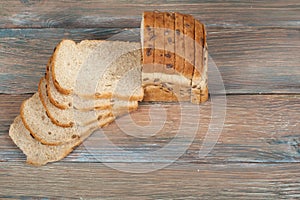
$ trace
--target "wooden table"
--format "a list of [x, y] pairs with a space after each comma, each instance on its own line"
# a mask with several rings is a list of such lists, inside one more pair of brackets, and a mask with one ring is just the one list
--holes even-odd
[[[179, 1], [175, 0], [154, 2], [136, 0], [119, 2], [112, 0], [101, 1], [91, 0], [87, 1], [69, 0], [65, 1], [45, 0], [3, 0], [0, 4], [0, 121], [0, 198], [60, 198], [139, 199], [300, 199], [300, 23], [300, 2], [296, 0], [241, 0]], [[175, 11], [192, 14], [207, 25], [209, 53], [222, 75], [227, 95], [226, 117], [222, 132], [212, 151], [204, 158], [199, 157], [199, 151], [210, 122], [211, 101], [201, 105], [201, 125], [192, 143], [174, 163], [162, 169], [147, 173], [131, 173], [111, 168], [111, 163], [124, 169], [142, 169], [152, 165], [154, 169], [159, 163], [170, 164], [173, 158], [156, 156], [150, 161], [143, 157], [144, 153], [161, 149], [175, 137], [174, 130], [180, 119], [175, 111], [179, 104], [166, 104], [161, 106], [168, 111], [168, 121], [160, 133], [150, 138], [138, 138], [123, 133], [115, 123], [104, 129], [108, 139], [125, 151], [136, 153], [141, 156], [129, 159], [125, 156], [104, 147], [87, 150], [83, 144], [62, 161], [37, 168], [24, 164], [25, 157], [8, 136], [9, 125], [18, 114], [21, 102], [36, 92], [39, 79], [45, 73], [45, 66], [56, 44], [64, 37], [78, 41], [85, 39], [105, 39], [126, 29], [140, 27], [141, 13], [145, 10]], [[139, 110], [131, 115], [138, 125], [144, 125], [149, 121], [148, 110], [153, 104], [142, 103]], [[95, 159], [91, 154], [107, 157], [103, 160]], [[182, 147], [185, 143], [180, 141], [174, 149]]]

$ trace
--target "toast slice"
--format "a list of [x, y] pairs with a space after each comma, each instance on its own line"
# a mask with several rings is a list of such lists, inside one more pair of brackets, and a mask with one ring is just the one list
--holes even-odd
[[27, 159], [27, 163], [32, 165], [39, 166], [44, 165], [50, 162], [58, 161], [62, 159], [67, 156], [71, 152], [72, 152], [74, 148], [82, 143], [93, 131], [88, 132], [80, 138], [75, 139], [71, 142], [56, 146], [45, 145], [38, 141], [34, 139], [30, 132], [27, 130], [23, 124], [20, 116], [17, 116], [14, 121], [11, 125], [9, 131], [9, 135], [13, 141], [22, 151], [26, 155]]
[[[42, 104], [39, 98], [38, 93], [35, 93], [32, 97], [22, 103], [21, 108], [21, 118], [26, 129], [28, 129], [33, 137], [40, 142], [47, 145], [60, 145], [69, 142], [75, 141], [80, 138], [84, 135], [97, 128], [100, 128], [108, 124], [106, 118], [98, 121], [87, 126], [79, 126], [75, 124], [74, 126], [64, 128], [53, 124]], [[110, 116], [108, 121], [113, 121], [116, 117]]]
[[143, 91], [141, 87], [141, 76], [135, 76], [125, 82], [128, 86], [120, 93], [113, 93], [115, 86], [117, 89], [118, 83], [122, 76], [132, 70], [141, 71], [141, 57], [140, 44], [133, 42], [111, 41], [100, 41], [98, 44], [89, 46], [85, 44], [90, 42], [89, 41], [81, 42], [77, 44], [73, 41], [69, 40], [63, 40], [57, 47], [53, 55], [53, 60], [51, 66], [51, 73], [54, 86], [60, 92], [67, 95], [74, 94], [84, 98], [106, 98], [108, 99], [114, 97], [126, 100], [134, 100], [139, 101], [143, 99]]
[[47, 96], [46, 90], [47, 86], [45, 78], [41, 78], [38, 89], [40, 99], [46, 111], [48, 116], [53, 123], [59, 126], [66, 127], [71, 127], [75, 124], [81, 126], [85, 126], [102, 119], [114, 115], [117, 117], [115, 114], [121, 115], [126, 114], [128, 110], [132, 111], [137, 109], [138, 105], [138, 101], [128, 101], [130, 102], [125, 101], [117, 100], [111, 104], [113, 104], [111, 109], [100, 110], [80, 111], [72, 108], [63, 110], [58, 108], [52, 104]]

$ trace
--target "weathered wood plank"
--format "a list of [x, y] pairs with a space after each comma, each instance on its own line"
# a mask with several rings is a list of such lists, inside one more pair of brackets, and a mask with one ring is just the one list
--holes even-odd
[[[208, 36], [209, 54], [218, 67], [222, 75], [227, 93], [233, 94], [248, 93], [300, 93], [300, 55], [298, 51], [300, 47], [300, 30], [270, 29], [232, 29], [214, 28], [208, 28]], [[47, 61], [51, 55], [54, 47], [62, 38], [67, 38], [79, 41], [85, 39], [105, 39], [110, 37], [115, 34], [120, 33], [123, 29], [115, 28], [117, 29], [0, 29], [0, 93], [6, 93], [17, 94], [35, 92], [39, 78], [44, 74]]]
[[227, 165], [196, 164], [186, 165], [174, 164], [164, 169], [149, 173], [138, 174], [126, 173], [114, 170], [107, 167], [100, 163], [63, 163], [53, 164], [38, 168], [28, 166], [18, 163], [0, 163], [0, 198], [16, 198], [20, 199], [37, 198], [75, 198], [90, 199], [94, 198], [101, 199], [264, 199], [300, 199], [300, 164], [225, 164]]
[[[180, 154], [180, 158], [177, 162], [188, 163], [196, 162], [199, 163], [229, 163], [244, 162], [248, 163], [293, 162], [300, 162], [300, 136], [299, 132], [300, 128], [300, 117], [299, 113], [300, 109], [300, 95], [235, 95], [227, 97], [226, 117], [223, 129], [217, 143], [214, 148], [208, 156], [204, 158], [199, 158], [199, 150], [207, 133], [211, 118], [211, 103], [208, 102], [200, 106], [200, 115], [197, 111], [197, 107], [191, 104], [164, 104], [154, 116], [164, 123], [160, 129], [160, 123], [154, 120], [152, 129], [146, 129], [145, 134], [150, 134], [152, 130], [158, 130], [156, 134], [152, 137], [144, 138], [139, 138], [143, 130], [136, 126], [127, 122], [124, 117], [117, 122], [103, 129], [103, 132], [109, 140], [116, 146], [123, 148], [126, 152], [118, 151], [102, 138], [99, 143], [99, 133], [93, 136], [92, 142], [86, 143], [80, 146], [63, 161], [68, 162], [97, 162], [101, 161], [106, 162], [149, 162], [150, 157], [145, 156], [149, 152], [159, 150], [179, 138], [175, 144], [174, 149], [183, 149], [183, 152], [177, 152], [166, 154], [153, 155], [152, 160], [158, 163], [169, 163], [174, 161], [174, 155]], [[25, 157], [20, 151], [12, 142], [8, 136], [8, 130], [10, 124], [19, 111], [19, 106], [24, 98], [28, 98], [28, 95], [15, 96], [7, 95], [0, 95], [1, 118], [0, 135], [0, 161], [24, 161]], [[151, 122], [149, 116], [149, 111], [154, 104], [145, 104], [140, 105], [139, 110], [131, 115], [135, 123], [141, 126], [145, 126]], [[180, 122], [184, 130], [184, 137], [176, 136], [180, 126]], [[199, 130], [192, 120], [194, 119], [200, 119]], [[196, 134], [192, 142], [191, 146], [184, 146], [189, 144], [189, 138]], [[166, 119], [162, 118], [164, 109], [166, 112]]]
[[96, 40], [106, 39], [123, 30], [118, 28], [109, 29], [105, 29], [99, 28], [101, 29], [0, 29], [0, 93], [28, 93], [36, 91], [38, 81], [45, 72], [45, 67], [56, 45], [63, 39], [72, 39], [76, 41], [80, 41], [86, 39], [98, 39]]
[[87, 1], [70, 0], [66, 1], [44, 0], [5, 0], [0, 2], [0, 28], [7, 28], [36, 27], [34, 28], [47, 27], [73, 28], [92, 27], [138, 27], [141, 19], [141, 13], [145, 10], [151, 10], [174, 11], [192, 14], [209, 26], [229, 27], [252, 26], [285, 27], [299, 27], [299, 17], [300, 5], [298, 0], [278, 0], [256, 1], [249, 1], [245, 0], [241, 1], [230, 0], [222, 1], [171, 1], [167, 0], [156, 2], [143, 1], [139, 0], [129, 1], [118, 1], [114, 0], [104, 1], [99, 1], [95, 0]]

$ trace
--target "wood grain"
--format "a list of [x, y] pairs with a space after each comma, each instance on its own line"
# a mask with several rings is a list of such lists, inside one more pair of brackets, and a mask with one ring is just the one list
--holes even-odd
[[150, 173], [138, 174], [134, 174], [126, 173], [112, 169], [100, 163], [82, 163], [74, 165], [74, 163], [61, 163], [53, 164], [38, 168], [27, 166], [21, 163], [1, 163], [0, 172], [0, 198], [15, 198], [20, 199], [43, 198], [55, 198], [110, 199], [248, 199], [296, 199], [300, 198], [300, 184], [299, 180], [300, 176], [300, 164], [223, 164], [218, 165], [204, 164], [174, 164], [164, 169]]
[[[173, 140], [178, 132], [181, 122], [181, 127], [185, 127], [184, 134], [187, 138], [182, 140], [178, 139], [175, 149], [184, 148], [188, 141], [188, 138], [193, 136], [193, 130], [196, 135], [190, 147], [183, 153], [178, 162], [187, 163], [199, 162], [200, 163], [241, 163], [300, 162], [300, 141], [299, 136], [300, 122], [300, 95], [236, 95], [227, 97], [226, 119], [222, 132], [212, 152], [205, 159], [199, 158], [199, 151], [211, 120], [211, 103], [208, 102], [200, 106], [200, 114], [194, 111], [198, 109], [195, 105], [189, 104], [164, 104], [159, 108], [168, 114], [161, 129], [159, 124], [153, 125], [152, 129], [139, 129], [135, 126], [131, 126], [125, 118], [119, 120], [118, 123], [114, 123], [102, 130], [106, 136], [113, 144], [122, 148], [127, 151], [132, 151], [136, 153], [136, 157], [131, 158], [127, 158], [107, 143], [99, 143], [99, 133], [94, 135], [89, 143], [85, 143], [79, 147], [65, 159], [65, 162], [99, 162], [99, 158], [104, 162], [150, 162], [144, 155], [150, 151], [155, 151], [162, 148]], [[0, 95], [1, 118], [0, 137], [0, 161], [24, 161], [24, 157], [20, 151], [12, 142], [8, 136], [8, 130], [9, 126], [19, 111], [19, 105], [24, 98], [29, 96], [20, 96]], [[131, 115], [135, 123], [141, 126], [145, 126], [150, 123], [149, 112], [153, 104], [143, 103], [138, 110]], [[154, 155], [152, 160], [158, 163], [163, 162], [171, 162], [174, 154]], [[137, 136], [144, 130], [146, 130], [145, 134], [149, 134], [151, 130], [158, 130], [155, 136], [146, 138], [138, 138]], [[188, 114], [190, 118], [197, 118], [201, 117], [199, 128], [190, 121], [186, 121], [184, 117]], [[159, 112], [153, 117], [163, 116], [163, 112]], [[6, 116], [5, 113], [11, 113]]]
[[156, 2], [151, 2], [139, 0], [125, 1], [119, 1], [115, 0], [103, 1], [92, 0], [88, 1], [69, 0], [67, 1], [45, 0], [5, 0], [0, 2], [0, 28], [26, 28], [30, 27], [35, 28], [49, 27], [62, 28], [121, 27], [139, 27], [141, 18], [141, 13], [145, 10], [175, 11], [187, 14], [191, 14], [202, 21], [208, 26], [229, 27], [255, 26], [268, 27], [299, 27], [299, 1], [295, 0], [284, 0], [249, 1], [247, 0], [237, 1], [233, 0], [219, 1], [199, 1], [193, 0], [191, 1], [167, 0]]
[[[236, 94], [279, 93], [300, 93], [300, 56], [298, 52], [300, 45], [300, 30], [272, 29], [257, 29], [249, 28], [237, 29], [209, 28], [208, 33], [208, 38], [209, 54], [212, 59], [208, 65], [216, 64], [221, 74], [228, 94]], [[114, 34], [120, 33], [123, 29], [118, 28], [114, 29], [4, 29], [0, 30], [0, 73], [0, 93], [6, 93], [15, 94], [28, 93], [36, 91], [37, 84], [40, 77], [44, 74], [46, 64], [51, 55], [56, 44], [63, 38], [73, 39], [77, 41], [85, 39], [104, 39], [108, 38]], [[208, 69], [213, 69], [210, 65]]]
[[[177, 0], [149, 1], [138, 0], [124, 1], [109, 0], [105, 1], [91, 0], [87, 1], [69, 0], [62, 1], [48, 0], [2, 0], [0, 6], [0, 199], [74, 198], [91, 199], [243, 199], [300, 199], [300, 137], [299, 133], [300, 127], [300, 58], [299, 54], [300, 42], [300, 2], [296, 0], [268, 0], [264, 1], [250, 0], [237, 0], [181, 1]], [[167, 119], [160, 132], [149, 138], [140, 138], [129, 135], [142, 133], [131, 126], [122, 127], [116, 122], [102, 130], [110, 141], [125, 150], [134, 152], [136, 157], [130, 157], [130, 153], [115, 152], [107, 143], [97, 147], [97, 140], [80, 146], [63, 161], [38, 168], [24, 164], [25, 157], [8, 136], [9, 126], [18, 113], [21, 102], [37, 90], [38, 79], [45, 73], [45, 66], [56, 44], [64, 37], [78, 41], [85, 39], [106, 39], [128, 28], [139, 28], [143, 10], [173, 11], [193, 15], [207, 26], [209, 53], [211, 57], [209, 69], [216, 63], [224, 81], [227, 95], [226, 117], [222, 133], [210, 154], [204, 158], [199, 158], [199, 151], [209, 125], [212, 105], [210, 101], [200, 106], [200, 126], [193, 142], [172, 165], [155, 172], [138, 174], [126, 173], [108, 168], [107, 164], [115, 164], [124, 168], [140, 170], [174, 161], [173, 156], [161, 154], [150, 159], [144, 154], [160, 149], [173, 140], [181, 120], [180, 108], [179, 104], [165, 104], [158, 108], [162, 111], [166, 110]], [[188, 126], [185, 137], [175, 143], [174, 151], [185, 145], [195, 126], [190, 120], [199, 119], [198, 113], [191, 114], [196, 108], [189, 104], [185, 107], [190, 119], [181, 124]], [[130, 115], [138, 125], [145, 126], [150, 123], [149, 112], [154, 103], [142, 103], [138, 111]], [[210, 81], [214, 82], [214, 77], [209, 77]]]

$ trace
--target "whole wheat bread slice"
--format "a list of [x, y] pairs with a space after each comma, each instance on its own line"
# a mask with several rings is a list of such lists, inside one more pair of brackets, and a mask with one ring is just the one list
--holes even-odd
[[9, 135], [13, 141], [22, 151], [26, 155], [28, 164], [39, 166], [44, 165], [49, 162], [53, 162], [58, 161], [62, 159], [67, 156], [71, 152], [72, 152], [74, 148], [82, 143], [92, 132], [92, 131], [73, 141], [62, 145], [54, 146], [45, 145], [35, 139], [25, 127], [23, 124], [20, 116], [17, 116], [14, 121], [11, 125], [9, 131]]
[[59, 126], [66, 127], [70, 127], [76, 124], [80, 126], [85, 126], [102, 119], [108, 117], [112, 116], [116, 117], [125, 114], [138, 108], [138, 101], [127, 101], [117, 100], [114, 102], [112, 102], [112, 109], [98, 110], [82, 111], [71, 108], [67, 109], [60, 109], [53, 105], [50, 101], [47, 95], [46, 88], [48, 87], [45, 79], [41, 78], [38, 89], [40, 99], [46, 111], [48, 116], [53, 123]]
[[76, 44], [74, 41], [68, 40], [64, 40], [57, 46], [53, 55], [53, 59], [51, 63], [51, 74], [55, 88], [60, 92], [64, 94], [75, 94], [84, 98], [110, 98], [114, 97], [126, 100], [142, 100], [143, 96], [143, 91], [141, 87], [141, 76], [134, 76], [130, 79], [125, 81], [128, 87], [122, 89], [121, 93], [114, 93], [111, 88], [117, 87], [118, 83], [122, 76], [131, 70], [141, 72], [141, 57], [140, 44], [132, 42], [112, 41], [101, 41], [96, 46], [86, 47], [86, 45], [81, 45], [89, 42], [87, 41]]
[[84, 135], [88, 133], [96, 128], [99, 128], [104, 126], [115, 119], [115, 117], [109, 117], [88, 125], [89, 126], [77, 126], [77, 125], [70, 127], [64, 128], [53, 124], [42, 104], [39, 98], [38, 92], [30, 98], [22, 103], [21, 110], [21, 116], [24, 126], [28, 129], [35, 139], [44, 144], [51, 145], [58, 145], [73, 141], [80, 139]]

